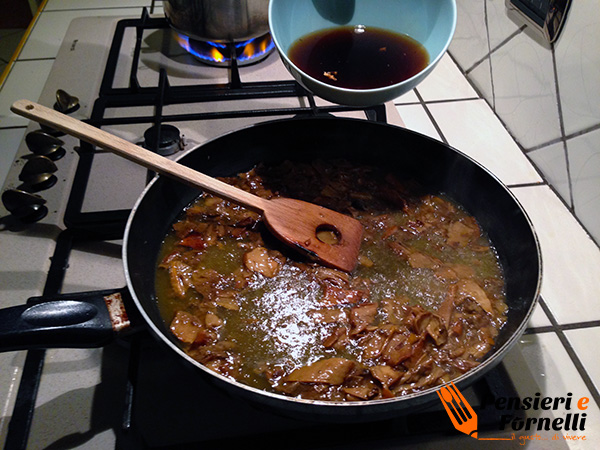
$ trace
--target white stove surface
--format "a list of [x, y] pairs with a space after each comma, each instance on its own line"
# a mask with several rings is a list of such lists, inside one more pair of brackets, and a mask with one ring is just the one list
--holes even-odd
[[[600, 371], [591, 342], [599, 337], [600, 314], [597, 308], [597, 294], [600, 290], [600, 252], [504, 131], [497, 131], [497, 120], [474, 91], [460, 82], [455, 85], [456, 68], [449, 58], [445, 58], [435, 73], [413, 92], [387, 106], [388, 121], [417, 130], [448, 142], [481, 162], [509, 186], [530, 215], [540, 238], [544, 262], [543, 309], [538, 308], [530, 324], [530, 330], [504, 361], [521, 396], [563, 396], [572, 391], [574, 398], [589, 397], [586, 432], [571, 433], [586, 437], [586, 441], [551, 441], [554, 431], [520, 431], [517, 437], [538, 434], [548, 440], [543, 447], [529, 441], [529, 448], [595, 448], [600, 440], [600, 412], [594, 398], [600, 384]], [[127, 349], [113, 344], [101, 349], [59, 349], [47, 351], [28, 448], [115, 448], [115, 427], [120, 426], [122, 393], [110, 389], [125, 377]], [[49, 215], [37, 224], [20, 230], [0, 230], [0, 306], [22, 305], [28, 297], [41, 295], [58, 234], [65, 228], [62, 219], [78, 157], [74, 149], [79, 141], [63, 136], [67, 155], [57, 162], [58, 185], [40, 193], [47, 201]], [[31, 99], [52, 107], [56, 89], [63, 89], [80, 98], [81, 108], [72, 116], [88, 119], [98, 91], [112, 33], [119, 18], [93, 18], [72, 20], [39, 99]], [[145, 184], [146, 171], [127, 161], [107, 153], [96, 155], [83, 212], [131, 207]], [[125, 286], [119, 241], [75, 246], [63, 286], [63, 292], [76, 292]], [[171, 44], [164, 46], [162, 32], [150, 32], [144, 38], [140, 76], [142, 85], [156, 79], [159, 67], [168, 67], [169, 81], [174, 86], [194, 82], [227, 82], [226, 70], [202, 65]], [[25, 352], [0, 353], [0, 443], [5, 439], [25, 357]], [[253, 118], [240, 120], [207, 121], [204, 125], [178, 123], [189, 148], [225, 133], [265, 119]], [[479, 448], [483, 444], [457, 434], [433, 438], [419, 437], [377, 444], [379, 449], [407, 445], [440, 449], [460, 445], [466, 448]], [[241, 68], [242, 80], [291, 79], [274, 52], [263, 63]], [[19, 173], [30, 151], [22, 141], [4, 184], [4, 189], [17, 187]], [[248, 104], [217, 102], [210, 104], [189, 104], [184, 107], [190, 111], [211, 111], [236, 108], [249, 108]], [[106, 126], [109, 131], [138, 143], [146, 126]], [[268, 99], [256, 101], [252, 107], [271, 108], [306, 105], [301, 99]], [[126, 63], [119, 66], [118, 79], [125, 87], [129, 70]], [[565, 417], [566, 411], [541, 411], [538, 416]], [[128, 62], [133, 45], [125, 44], [121, 50], [123, 61]], [[446, 98], [447, 93], [461, 91], [461, 101]], [[37, 124], [30, 123], [25, 132], [38, 129]], [[179, 112], [180, 106], [166, 109], [166, 113]], [[0, 204], [0, 218], [9, 215]], [[471, 123], [466, 132], [462, 122]]]

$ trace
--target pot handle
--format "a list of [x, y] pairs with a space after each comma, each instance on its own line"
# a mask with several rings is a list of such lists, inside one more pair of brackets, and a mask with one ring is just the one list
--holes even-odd
[[124, 307], [122, 297], [128, 291], [124, 288], [118, 290], [96, 291], [40, 297], [31, 297], [26, 304], [0, 310], [0, 352], [41, 348], [88, 348], [101, 347], [113, 340], [117, 332], [129, 328], [130, 322]]

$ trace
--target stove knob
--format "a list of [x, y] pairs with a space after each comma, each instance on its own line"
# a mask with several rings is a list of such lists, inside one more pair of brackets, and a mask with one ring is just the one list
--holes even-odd
[[25, 140], [30, 151], [35, 154], [47, 157], [52, 160], [55, 161], [63, 157], [66, 153], [65, 149], [63, 148], [64, 142], [60, 139], [41, 130], [37, 130], [27, 134]]
[[65, 91], [59, 88], [56, 93], [56, 102], [53, 108], [64, 114], [69, 114], [79, 109], [80, 106], [78, 98], [69, 94]]
[[31, 158], [24, 166], [19, 176], [19, 180], [23, 181], [32, 190], [37, 191], [47, 189], [51, 187], [56, 183], [57, 179], [53, 174], [58, 169], [52, 160], [45, 156], [38, 155]]
[[17, 189], [11, 189], [6, 191], [2, 195], [2, 201], [6, 209], [16, 218], [25, 223], [31, 223], [39, 221], [47, 215], [48, 211], [47, 207], [45, 206], [46, 200], [40, 196]]
[[46, 125], [40, 124], [40, 127], [42, 131], [52, 136], [59, 137], [59, 136], [63, 136], [67, 133], [62, 132]]

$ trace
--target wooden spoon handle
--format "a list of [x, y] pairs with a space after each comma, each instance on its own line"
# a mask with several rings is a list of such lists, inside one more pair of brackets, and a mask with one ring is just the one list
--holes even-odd
[[267, 206], [267, 200], [237, 188], [131, 143], [126, 140], [59, 112], [28, 100], [17, 100], [10, 109], [17, 114], [59, 130], [92, 144], [110, 151], [158, 173], [175, 178], [193, 186], [198, 187], [233, 202], [262, 212]]

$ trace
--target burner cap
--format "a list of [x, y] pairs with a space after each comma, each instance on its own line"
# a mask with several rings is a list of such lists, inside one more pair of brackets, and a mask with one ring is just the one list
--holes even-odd
[[159, 154], [164, 155], [170, 155], [181, 149], [181, 138], [179, 130], [175, 126], [169, 125], [160, 125], [160, 136], [158, 144], [157, 143], [158, 127], [155, 125], [145, 131], [144, 135], [145, 147], [150, 150], [155, 151]]

